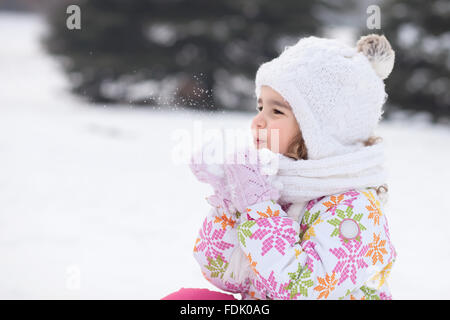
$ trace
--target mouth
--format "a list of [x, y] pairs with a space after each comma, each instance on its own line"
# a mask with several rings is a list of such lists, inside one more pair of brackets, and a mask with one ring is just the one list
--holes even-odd
[[254, 142], [256, 145], [260, 145], [264, 143], [264, 141], [259, 139], [260, 138], [254, 138]]

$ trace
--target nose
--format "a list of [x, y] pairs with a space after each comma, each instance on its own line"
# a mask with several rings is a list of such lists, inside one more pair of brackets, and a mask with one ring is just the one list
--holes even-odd
[[265, 120], [263, 115], [262, 112], [260, 112], [253, 118], [252, 125], [252, 129], [262, 129], [266, 127], [266, 120]]

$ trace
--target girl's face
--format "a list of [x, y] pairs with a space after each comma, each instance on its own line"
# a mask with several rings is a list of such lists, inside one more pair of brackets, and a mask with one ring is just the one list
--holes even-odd
[[[258, 113], [254, 118], [251, 125], [255, 147], [259, 149], [266, 148], [274, 152], [285, 154], [287, 153], [289, 145], [297, 134], [301, 132], [289, 103], [277, 92], [268, 86], [262, 86], [257, 107]], [[276, 131], [278, 129], [278, 138]]]

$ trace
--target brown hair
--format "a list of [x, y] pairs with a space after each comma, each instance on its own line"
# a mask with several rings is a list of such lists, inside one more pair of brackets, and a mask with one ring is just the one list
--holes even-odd
[[296, 160], [303, 159], [301, 160], [306, 160], [308, 155], [307, 154], [307, 149], [301, 132], [299, 132], [293, 139], [290, 144], [289, 143], [287, 154], [286, 152], [285, 156], [292, 158]]
[[[285, 156], [292, 158], [296, 160], [301, 160], [299, 159], [307, 160], [308, 156], [306, 145], [301, 132], [299, 132], [293, 139], [291, 143], [289, 144], [287, 154], [286, 152]], [[376, 136], [371, 136], [365, 141], [363, 141], [364, 146], [371, 146], [376, 144], [382, 141], [382, 137]], [[370, 187], [375, 189], [378, 196], [382, 194], [386, 194], [388, 191], [388, 184], [384, 184], [377, 187]]]

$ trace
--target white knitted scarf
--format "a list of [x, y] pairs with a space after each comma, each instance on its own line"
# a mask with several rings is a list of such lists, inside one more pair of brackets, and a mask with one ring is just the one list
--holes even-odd
[[[309, 201], [324, 196], [344, 192], [354, 188], [358, 188], [375, 187], [386, 183], [387, 177], [387, 172], [384, 166], [384, 143], [382, 142], [371, 146], [363, 147], [357, 151], [350, 153], [326, 158], [318, 160], [295, 160], [280, 154], [275, 154], [266, 149], [260, 151], [268, 155], [263, 158], [262, 171], [269, 175], [269, 178], [280, 191], [281, 196], [278, 203], [282, 204], [291, 203], [297, 207], [305, 206]], [[290, 208], [288, 215], [295, 219], [299, 216], [290, 216], [294, 211]]]
[[[273, 185], [279, 189], [281, 195], [278, 201], [281, 205], [291, 203], [287, 213], [290, 218], [300, 222], [304, 213], [307, 203], [311, 200], [324, 196], [344, 192], [354, 188], [377, 187], [387, 182], [387, 172], [384, 166], [384, 143], [380, 142], [374, 145], [361, 148], [355, 152], [326, 158], [318, 160], [295, 160], [278, 153], [273, 153], [267, 149], [260, 149], [259, 154], [262, 162], [261, 171], [268, 176]], [[231, 260], [224, 277], [228, 277], [232, 274], [235, 281], [241, 282], [247, 277], [251, 277], [252, 273], [248, 261], [238, 247], [233, 253]]]

